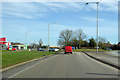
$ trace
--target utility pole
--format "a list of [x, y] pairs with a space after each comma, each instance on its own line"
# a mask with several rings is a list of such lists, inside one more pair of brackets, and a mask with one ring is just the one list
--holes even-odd
[[49, 35], [50, 25], [53, 24], [58, 24], [56, 23], [50, 23], [52, 24], [48, 24], [48, 52], [49, 50], [50, 45], [49, 42]]
[[27, 34], [31, 31], [25, 33], [25, 49], [27, 49]]
[[48, 24], [48, 52], [49, 50], [49, 28], [50, 24]]
[[99, 2], [95, 3], [97, 4], [97, 47], [96, 50], [97, 48], [96, 53], [98, 53], [98, 6]]
[[[98, 4], [103, 0], [98, 1], [100, 2], [95, 2], [97, 5], [97, 37], [96, 35], [97, 39], [97, 42], [96, 53], [98, 53]], [[89, 3], [86, 3], [87, 6]]]

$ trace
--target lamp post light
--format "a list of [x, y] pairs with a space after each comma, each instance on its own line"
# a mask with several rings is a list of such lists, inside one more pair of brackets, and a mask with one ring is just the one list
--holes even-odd
[[[98, 4], [103, 0], [98, 1], [100, 2], [93, 2], [97, 4], [97, 42], [96, 53], [98, 53]], [[89, 3], [86, 3], [87, 6]]]
[[50, 45], [49, 42], [49, 35], [50, 25], [53, 24], [58, 24], [56, 23], [51, 23], [49, 24], [48, 25], [48, 52], [49, 50]]
[[26, 43], [27, 39], [27, 34], [32, 31], [27, 31], [29, 32], [25, 32], [25, 49], [27, 49], [27, 41]]

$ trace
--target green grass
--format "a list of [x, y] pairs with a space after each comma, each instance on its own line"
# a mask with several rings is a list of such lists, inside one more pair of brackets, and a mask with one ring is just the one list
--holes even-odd
[[0, 50], [0, 51], [5, 52], [10, 52], [10, 50]]
[[[96, 49], [73, 49], [73, 52], [79, 52], [86, 51], [84, 52], [89, 51], [96, 51]], [[99, 49], [99, 51], [109, 51], [107, 50]], [[58, 52], [63, 52], [65, 50], [61, 50]]]
[[54, 52], [46, 52], [32, 51], [23, 51], [21, 52], [7, 53], [2, 53], [2, 68], [3, 68], [17, 64], [23, 62], [33, 59], [41, 57], [45, 55], [48, 55], [56, 53]]
[[[73, 49], [73, 52], [77, 52], [86, 51], [84, 52], [89, 51], [96, 51], [96, 49]], [[109, 50], [98, 49], [98, 51], [107, 51]]]

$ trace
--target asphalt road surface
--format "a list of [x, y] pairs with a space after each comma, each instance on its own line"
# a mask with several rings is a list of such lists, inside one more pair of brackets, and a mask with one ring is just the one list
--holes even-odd
[[118, 70], [114, 68], [102, 63], [90, 58], [86, 55], [82, 53], [74, 53], [72, 54], [59, 54], [46, 59], [38, 62], [38, 63], [28, 67], [15, 74], [9, 77], [12, 78], [118, 78]]

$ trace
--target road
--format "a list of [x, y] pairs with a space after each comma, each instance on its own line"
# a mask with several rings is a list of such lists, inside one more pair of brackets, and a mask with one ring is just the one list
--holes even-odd
[[59, 54], [43, 60], [38, 62], [38, 63], [28, 67], [15, 74], [9, 77], [12, 78], [118, 78], [118, 70], [114, 68], [100, 62], [96, 61], [95, 60], [90, 58], [86, 55], [82, 53], [76, 53], [78, 52], [71, 54]]
[[110, 51], [109, 53], [116, 56], [120, 56], [120, 51]]

